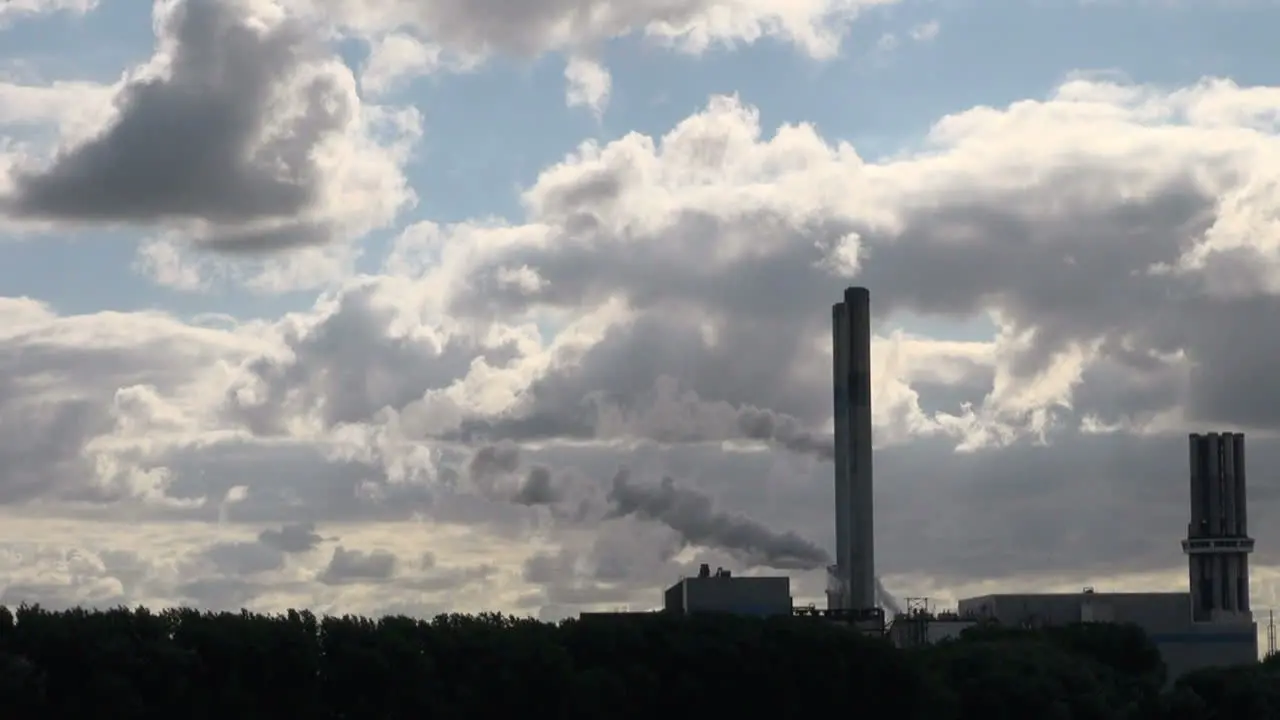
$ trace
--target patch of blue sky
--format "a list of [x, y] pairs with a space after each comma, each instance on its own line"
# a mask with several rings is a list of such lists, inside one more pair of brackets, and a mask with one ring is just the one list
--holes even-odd
[[[1136, 3], [1004, 2], [910, 2], [871, 12], [852, 26], [840, 58], [817, 62], [781, 40], [714, 48], [697, 58], [658, 46], [642, 37], [623, 38], [603, 46], [600, 58], [614, 76], [610, 107], [599, 121], [583, 110], [564, 107], [564, 58], [550, 55], [534, 61], [493, 60], [474, 73], [432, 75], [410, 83], [386, 102], [415, 105], [424, 113], [424, 138], [406, 170], [420, 202], [402, 216], [403, 224], [427, 219], [445, 224], [486, 217], [521, 221], [520, 191], [587, 137], [607, 142], [634, 131], [658, 137], [705, 104], [711, 94], [736, 94], [759, 111], [766, 136], [784, 122], [812, 122], [828, 140], [847, 140], [872, 162], [911, 149], [938, 117], [979, 105], [1004, 105], [1022, 98], [1043, 97], [1072, 72], [1108, 72], [1139, 82], [1184, 86], [1206, 75], [1231, 77], [1243, 85], [1278, 82], [1271, 28], [1280, 25], [1280, 9], [1264, 5], [1167, 9]], [[133, 272], [136, 232], [67, 233], [0, 246], [0, 285], [7, 294], [25, 294], [48, 300], [64, 312], [162, 307], [181, 315], [218, 312], [259, 317], [312, 302], [313, 292], [269, 298], [225, 289], [201, 296], [156, 287]], [[80, 79], [108, 82], [152, 52], [150, 7], [141, 3], [109, 3], [80, 21], [57, 15], [28, 19], [0, 33], [0, 67], [12, 78], [33, 81]], [[918, 332], [989, 336], [989, 323], [954, 324], [916, 318], [906, 328]], [[376, 272], [396, 231], [377, 231], [366, 240], [360, 271]], [[912, 28], [937, 20], [941, 31], [929, 41], [911, 40]], [[352, 41], [339, 51], [357, 69], [367, 49]], [[880, 39], [891, 32], [899, 42], [888, 51]]]

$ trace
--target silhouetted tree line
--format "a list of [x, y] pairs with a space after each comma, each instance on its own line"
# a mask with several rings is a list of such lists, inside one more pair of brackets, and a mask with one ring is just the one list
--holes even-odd
[[1280, 719], [1280, 663], [1198, 672], [1166, 689], [1166, 672], [1157, 651], [1137, 627], [1095, 624], [1032, 631], [984, 627], [968, 630], [960, 639], [909, 651], [814, 618], [749, 619], [725, 616], [678, 617], [661, 614], [627, 617], [592, 617], [552, 624], [494, 614], [441, 616], [429, 621], [406, 618], [317, 617], [306, 611], [276, 616], [172, 610], [51, 611], [25, 606], [12, 611], [0, 607], [0, 719], [139, 719], [477, 719], [518, 717], [611, 720], [725, 716], [736, 712], [762, 718], [879, 718], [935, 720], [1204, 719]]

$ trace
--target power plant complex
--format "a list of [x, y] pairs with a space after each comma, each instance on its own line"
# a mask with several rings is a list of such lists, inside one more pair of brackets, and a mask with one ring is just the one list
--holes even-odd
[[1244, 435], [1235, 432], [1189, 435], [1190, 521], [1182, 547], [1189, 569], [1188, 592], [1100, 593], [1088, 587], [1075, 594], [1000, 594], [961, 599], [955, 611], [935, 615], [917, 599], [908, 599], [907, 612], [897, 612], [888, 622], [878, 602], [874, 547], [870, 297], [867, 288], [850, 287], [832, 310], [834, 418], [835, 563], [827, 568], [827, 609], [794, 606], [788, 577], [741, 577], [703, 565], [697, 577], [683, 578], [664, 593], [664, 609], [670, 613], [727, 612], [756, 615], [819, 615], [870, 632], [887, 634], [898, 646], [911, 646], [956, 636], [966, 628], [984, 622], [1019, 627], [1095, 622], [1133, 623], [1143, 629], [1160, 651], [1173, 679], [1196, 668], [1257, 662], [1258, 656], [1257, 627], [1250, 608], [1248, 559], [1255, 542], [1248, 534]]
[[994, 620], [1002, 624], [1026, 626], [1088, 622], [1129, 622], [1142, 628], [1160, 651], [1173, 678], [1197, 668], [1257, 662], [1258, 656], [1257, 626], [1249, 606], [1248, 554], [1253, 550], [1254, 540], [1248, 536], [1245, 500], [1244, 435], [1237, 433], [1190, 434], [1191, 521], [1182, 546], [1189, 564], [1189, 592], [1162, 593], [1099, 593], [1087, 588], [1080, 593], [991, 595], [959, 600], [958, 619]]

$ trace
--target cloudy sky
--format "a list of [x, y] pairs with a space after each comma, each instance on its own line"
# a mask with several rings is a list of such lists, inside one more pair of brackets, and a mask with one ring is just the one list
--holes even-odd
[[134, 604], [423, 615], [492, 609], [555, 619], [587, 609], [655, 607], [661, 587], [705, 562], [745, 573], [791, 573], [799, 602], [819, 602], [833, 538], [829, 306], [849, 284], [872, 291], [878, 569], [891, 593], [937, 601], [993, 590], [1182, 588], [1189, 431], [1241, 429], [1248, 433], [1255, 609], [1280, 603], [1280, 154], [1280, 72], [1273, 59], [1280, 8], [1267, 2], [1098, 0], [163, 0], [6, 0], [0, 17], [0, 604]]

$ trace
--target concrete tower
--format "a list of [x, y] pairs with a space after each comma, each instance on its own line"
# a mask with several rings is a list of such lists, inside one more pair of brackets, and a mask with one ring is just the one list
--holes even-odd
[[1254, 541], [1247, 533], [1247, 516], [1244, 435], [1239, 433], [1190, 434], [1191, 520], [1182, 548], [1188, 557], [1193, 622], [1252, 622], [1249, 597], [1248, 555], [1253, 551]]
[[844, 301], [833, 306], [834, 461], [835, 469], [836, 537], [836, 565], [829, 567], [828, 606], [833, 609], [867, 609], [875, 607], [875, 590], [871, 418], [870, 353], [870, 318], [869, 293], [866, 288], [850, 287], [844, 292]]

